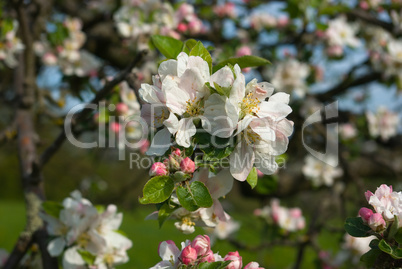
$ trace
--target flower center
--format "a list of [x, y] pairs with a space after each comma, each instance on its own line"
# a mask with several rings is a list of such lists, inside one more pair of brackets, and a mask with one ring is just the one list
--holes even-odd
[[78, 238], [77, 240], [77, 244], [79, 247], [86, 248], [90, 240], [90, 236], [86, 233], [82, 233]]
[[244, 132], [244, 138], [248, 145], [252, 145], [261, 140], [261, 137], [250, 128], [248, 127]]
[[195, 223], [192, 221], [191, 220], [189, 217], [183, 217], [182, 219], [182, 223], [188, 226], [195, 226]]
[[258, 112], [260, 109], [257, 105], [261, 102], [256, 98], [254, 98], [252, 92], [248, 93], [246, 97], [244, 97], [240, 105], [241, 111], [241, 118], [244, 118], [244, 116], [250, 114]]
[[202, 113], [202, 109], [201, 100], [197, 100], [197, 97], [192, 98], [194, 99], [190, 99], [186, 102], [187, 104], [186, 109], [186, 113], [190, 116], [188, 117], [195, 117], [201, 114]]
[[114, 259], [112, 254], [106, 254], [104, 258], [105, 263], [109, 266], [111, 267], [113, 265]]
[[167, 109], [163, 108], [160, 115], [155, 115], [154, 122], [154, 126], [157, 122], [159, 124], [163, 124], [164, 121], [169, 117], [169, 113]]

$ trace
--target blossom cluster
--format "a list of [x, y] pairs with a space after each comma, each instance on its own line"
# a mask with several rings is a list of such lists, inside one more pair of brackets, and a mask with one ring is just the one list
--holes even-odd
[[138, 49], [147, 48], [147, 44], [150, 35], [157, 34], [169, 36], [180, 40], [181, 34], [187, 34], [196, 35], [206, 30], [205, 27], [194, 11], [194, 7], [187, 3], [183, 3], [175, 10], [169, 3], [160, 1], [145, 1], [141, 0], [137, 1], [133, 1], [125, 0], [120, 8], [116, 12], [114, 15], [115, 24], [121, 36], [125, 38], [130, 39], [136, 43]]
[[47, 33], [47, 37], [42, 39], [42, 41], [35, 42], [34, 46], [36, 54], [40, 57], [44, 65], [49, 66], [59, 66], [64, 75], [82, 77], [96, 74], [97, 70], [100, 66], [100, 61], [88, 52], [82, 49], [83, 46], [86, 40], [86, 36], [82, 30], [82, 23], [80, 19], [71, 17], [67, 17], [61, 22], [56, 21], [53, 25], [55, 28]]
[[390, 111], [385, 107], [380, 106], [375, 114], [373, 112], [369, 111], [366, 112], [366, 117], [368, 122], [370, 135], [375, 138], [380, 136], [383, 141], [386, 141], [397, 134], [400, 120], [398, 114], [394, 112]]
[[[153, 76], [153, 85], [141, 84], [140, 95], [146, 103], [142, 109], [142, 115], [150, 125], [156, 128], [164, 127], [155, 134], [148, 153], [152, 155], [163, 155], [171, 145], [171, 136], [179, 146], [190, 148], [195, 139], [200, 135], [209, 135], [208, 141], [217, 141], [210, 136], [231, 140], [233, 149], [229, 157], [230, 161], [230, 170], [233, 177], [241, 181], [245, 181], [254, 165], [262, 172], [266, 174], [273, 174], [278, 167], [274, 157], [286, 152], [289, 137], [293, 130], [293, 123], [285, 118], [292, 111], [288, 104], [290, 95], [281, 92], [273, 95], [273, 86], [266, 82], [257, 83], [256, 78], [246, 85], [244, 76], [241, 72], [239, 65], [226, 65], [211, 75], [209, 62], [199, 56], [194, 56], [181, 52], [176, 59], [170, 59], [161, 63], [158, 70], [158, 75]], [[213, 147], [222, 148], [221, 145], [204, 145], [204, 147]], [[233, 144], [235, 136], [237, 140]]]
[[291, 58], [277, 64], [273, 72], [272, 79], [272, 83], [274, 86], [282, 91], [289, 93], [293, 93], [302, 98], [304, 97], [308, 89], [306, 84], [306, 80], [310, 73], [310, 66], [304, 63], [300, 62], [296, 59]]
[[24, 46], [21, 41], [16, 35], [18, 28], [18, 22], [15, 20], [1, 19], [0, 22], [1, 27], [0, 30], [0, 63], [4, 62], [9, 68], [13, 68], [17, 66], [19, 61], [15, 58], [16, 54], [20, 53], [24, 48]]
[[286, 27], [289, 23], [289, 18], [287, 17], [276, 17], [272, 15], [265, 13], [255, 13], [250, 16], [249, 20], [251, 28], [260, 31], [264, 29], [273, 29]]
[[[196, 165], [189, 157], [185, 157], [183, 152], [176, 148], [172, 152], [163, 162], [155, 162], [150, 169], [150, 176], [171, 176], [177, 181], [189, 180], [188, 183], [190, 185], [194, 182], [202, 182], [208, 190], [211, 196], [213, 203], [211, 207], [201, 207], [195, 210], [191, 211], [181, 206], [178, 197], [173, 193], [168, 202], [175, 207], [169, 218], [175, 220], [175, 227], [186, 235], [195, 232], [195, 226], [208, 227], [212, 228], [219, 227], [231, 224], [230, 216], [224, 211], [219, 199], [224, 196], [232, 189], [233, 183], [233, 179], [227, 169], [221, 171], [215, 175], [206, 168], [201, 168], [196, 170]], [[147, 219], [157, 219], [160, 211], [156, 211], [147, 217]], [[223, 236], [223, 232], [218, 234]]]
[[305, 159], [305, 164], [302, 169], [303, 174], [307, 179], [312, 181], [313, 186], [318, 187], [324, 185], [329, 187], [333, 185], [336, 178], [343, 175], [343, 170], [339, 167], [335, 167], [329, 164], [334, 163], [335, 156], [328, 155], [325, 160], [320, 160], [308, 154]]
[[394, 192], [392, 186], [382, 185], [373, 193], [369, 190], [365, 194], [368, 203], [374, 208], [375, 212], [368, 208], [363, 207], [359, 210], [359, 214], [364, 222], [368, 224], [373, 231], [378, 232], [384, 231], [388, 226], [388, 225], [394, 221], [395, 217], [399, 220], [399, 227], [402, 227], [402, 192]]
[[63, 255], [62, 262], [64, 269], [84, 268], [87, 264], [93, 268], [97, 268], [101, 269], [112, 268], [116, 265], [126, 263], [129, 259], [126, 252], [132, 246], [132, 242], [118, 231], [122, 221], [123, 213], [117, 213], [117, 209], [115, 205], [109, 205], [105, 210], [99, 207], [95, 207], [89, 200], [82, 198], [80, 191], [75, 191], [71, 193], [71, 197], [65, 198], [62, 204], [46, 202], [42, 205], [46, 213], [42, 215], [43, 220], [47, 223], [47, 231], [53, 238], [49, 243], [47, 248], [51, 256], [56, 257]]
[[272, 199], [270, 205], [271, 206], [266, 206], [261, 209], [256, 209], [254, 212], [255, 215], [265, 219], [268, 223], [276, 225], [285, 232], [294, 232], [305, 229], [305, 219], [302, 214], [301, 208], [288, 208], [281, 206], [278, 199]]
[[344, 47], [347, 46], [354, 48], [358, 47], [360, 44], [360, 40], [356, 37], [357, 29], [358, 31], [357, 25], [351, 24], [347, 22], [346, 17], [340, 16], [328, 22], [328, 27], [324, 33], [318, 33], [323, 37], [326, 42], [328, 46], [327, 51], [327, 55], [337, 57], [344, 55]]
[[94, 115], [94, 119], [99, 125], [108, 123], [109, 127], [109, 132], [115, 133], [118, 138], [118, 149], [124, 149], [127, 144], [131, 148], [138, 148], [143, 155], [147, 150], [150, 142], [144, 137], [144, 133], [140, 119], [140, 104], [137, 99], [135, 92], [131, 89], [126, 81], [122, 81], [119, 85], [115, 86], [111, 100], [113, 100], [109, 106], [100, 106], [99, 112]]
[[[243, 263], [242, 258], [237, 251], [229, 253], [223, 257], [218, 253], [214, 253], [211, 249], [210, 238], [206, 235], [197, 235], [193, 241], [187, 240], [181, 243], [181, 251], [172, 240], [160, 242], [158, 249], [159, 255], [161, 257], [162, 261], [149, 269], [159, 269], [163, 268], [168, 269], [189, 268], [201, 268], [199, 264], [208, 264], [215, 263], [217, 268], [223, 268], [218, 266], [225, 266], [224, 268], [233, 269], [239, 269], [243, 268]], [[243, 269], [263, 269], [257, 262], [249, 262]]]

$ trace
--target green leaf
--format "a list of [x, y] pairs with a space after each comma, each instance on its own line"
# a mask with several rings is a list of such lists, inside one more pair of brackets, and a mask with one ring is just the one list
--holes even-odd
[[101, 205], [96, 205], [95, 207], [98, 213], [101, 214], [105, 211], [105, 206]]
[[183, 42], [179, 40], [175, 39], [171, 37], [158, 35], [154, 35], [150, 37], [154, 45], [166, 58], [171, 59], [176, 59], [178, 55], [183, 47]]
[[190, 39], [185, 41], [184, 46], [182, 50], [183, 51], [187, 53], [188, 55], [192, 49], [197, 43], [198, 42], [194, 39]]
[[232, 87], [222, 87], [218, 84], [215, 81], [214, 83], [214, 87], [217, 93], [220, 95], [228, 97], [230, 96], [231, 88]]
[[318, 11], [320, 15], [335, 15], [341, 13], [345, 13], [349, 11], [351, 9], [347, 6], [345, 5], [341, 5], [337, 4], [339, 5], [330, 5], [322, 8]]
[[198, 209], [199, 207], [196, 203], [195, 199], [193, 197], [188, 189], [182, 186], [180, 186], [176, 189], [176, 193], [179, 201], [182, 206], [186, 209], [190, 211], [194, 211]]
[[199, 264], [198, 268], [201, 269], [223, 269], [227, 267], [232, 261], [219, 261], [217, 262], [211, 262], [213, 263], [204, 262], [200, 264]]
[[85, 263], [89, 265], [93, 265], [95, 261], [96, 257], [96, 256], [92, 254], [88, 251], [83, 250], [81, 249], [77, 249], [77, 251], [85, 262]]
[[370, 250], [361, 256], [360, 261], [361, 261], [368, 267], [366, 268], [371, 268], [374, 264], [376, 261], [378, 257], [381, 253], [381, 250], [377, 249], [370, 249]]
[[396, 234], [398, 230], [399, 224], [398, 217], [396, 216], [394, 216], [394, 221], [389, 230], [389, 232], [387, 238], [389, 240], [390, 240], [395, 237]]
[[379, 244], [378, 247], [384, 252], [390, 255], [395, 259], [402, 259], [402, 249], [400, 248], [395, 247], [397, 246], [392, 246], [387, 243], [384, 239], [382, 239]]
[[256, 56], [249, 55], [245, 55], [237, 58], [231, 58], [223, 61], [214, 66], [213, 70], [213, 74], [214, 73], [220, 69], [228, 64], [229, 64], [233, 65], [238, 64], [240, 68], [253, 67], [262, 66], [270, 63], [271, 62], [263, 58]]
[[158, 176], [150, 179], [145, 185], [143, 189], [143, 197], [139, 199], [140, 204], [159, 203], [163, 202], [169, 198], [174, 188], [174, 181], [168, 176]]
[[158, 215], [159, 228], [161, 228], [163, 224], [169, 217], [176, 208], [175, 207], [171, 207], [168, 202], [166, 202], [159, 208]]
[[45, 212], [49, 215], [56, 218], [59, 218], [60, 212], [60, 211], [64, 209], [63, 205], [59, 203], [51, 201], [46, 201], [42, 203], [42, 207]]
[[125, 237], [128, 237], [126, 233], [124, 231], [120, 230], [113, 230], [114, 232], [119, 234]]
[[258, 182], [258, 178], [257, 169], [254, 167], [253, 167], [246, 179], [249, 184], [253, 190], [255, 186], [256, 186]]
[[344, 225], [345, 230], [352, 236], [355, 237], [366, 237], [370, 235], [371, 228], [363, 223], [361, 217], [355, 217], [353, 218], [347, 218]]
[[198, 56], [205, 60], [208, 64], [210, 72], [212, 71], [212, 58], [210, 54], [207, 49], [206, 49], [202, 43], [203, 42], [198, 41], [195, 46], [191, 49], [189, 56]]
[[190, 188], [191, 192], [193, 195], [195, 201], [198, 206], [207, 208], [212, 206], [213, 205], [213, 201], [209, 191], [205, 184], [199, 181], [195, 181], [191, 183]]
[[402, 227], [400, 228], [399, 228], [395, 235], [394, 239], [397, 240], [395, 241], [402, 245]]
[[205, 207], [207, 208], [213, 206], [213, 201], [208, 189], [203, 183], [198, 181], [193, 181], [190, 186], [187, 185], [186, 187], [180, 186], [176, 189], [176, 193], [180, 203], [184, 208], [190, 211], [194, 211], [201, 207]]
[[203, 157], [205, 161], [215, 161], [220, 160], [228, 156], [233, 152], [235, 143], [228, 138], [214, 137], [204, 131], [201, 131], [196, 133], [195, 137], [195, 141], [198, 145], [200, 149], [204, 152], [204, 157]]

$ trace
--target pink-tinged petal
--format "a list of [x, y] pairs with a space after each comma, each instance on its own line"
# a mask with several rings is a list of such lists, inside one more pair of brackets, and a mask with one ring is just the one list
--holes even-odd
[[243, 119], [238, 122], [237, 126], [237, 130], [234, 135], [236, 135], [238, 134], [248, 127], [250, 124], [256, 117], [250, 115], [246, 115]]
[[275, 102], [265, 102], [265, 101], [260, 103], [260, 109], [257, 113], [258, 116], [262, 118], [268, 117], [275, 121], [278, 121], [283, 119], [292, 112], [292, 110], [289, 105], [283, 103]]
[[148, 155], [155, 155], [160, 156], [164, 154], [169, 148], [171, 144], [170, 139], [171, 141], [171, 134], [167, 128], [165, 128], [157, 132], [153, 139], [150, 147], [146, 153]]
[[196, 131], [196, 128], [193, 122], [193, 118], [184, 118], [179, 121], [178, 128], [176, 135], [176, 141], [178, 145], [182, 146], [187, 148], [191, 146], [191, 137], [195, 135]]
[[147, 84], [143, 83], [142, 85], [141, 83], [141, 89], [140, 87], [139, 92], [141, 99], [147, 103], [152, 104], [156, 104], [161, 103], [161, 102], [157, 94], [158, 90], [159, 91], [161, 90], [152, 85]]
[[273, 95], [269, 98], [269, 102], [274, 102], [288, 104], [290, 99], [290, 95], [286, 93], [280, 92], [277, 93]]
[[283, 154], [287, 149], [289, 141], [288, 142], [288, 137], [283, 134], [283, 133], [276, 131], [275, 134], [276, 136], [275, 141], [271, 141], [261, 140], [256, 142], [255, 145], [255, 151], [258, 151], [264, 154], [273, 155], [277, 156], [278, 155]]
[[227, 66], [225, 66], [217, 71], [211, 76], [210, 80], [210, 84], [213, 88], [214, 86], [214, 82], [218, 84], [219, 86], [224, 87], [229, 87], [233, 84], [234, 80], [234, 76], [232, 70]]
[[[207, 91], [209, 91], [204, 85], [206, 81], [202, 76], [198, 70], [199, 69], [193, 68], [191, 68], [186, 70], [180, 80], [179, 86], [181, 90], [185, 92], [188, 94], [189, 98], [184, 101], [189, 101], [194, 99], [195, 97], [200, 98], [204, 97], [207, 93]], [[181, 98], [185, 99], [184, 96], [177, 96], [177, 98]]]
[[203, 128], [211, 134], [215, 136], [226, 138], [231, 136], [237, 124], [238, 116], [236, 108], [233, 105], [227, 98], [218, 94], [214, 93], [205, 101], [204, 108], [204, 113], [202, 118], [202, 122]]
[[365, 193], [365, 197], [368, 203], [369, 201], [370, 203], [370, 197], [374, 195], [371, 191], [366, 191]]
[[282, 120], [278, 122], [275, 122], [273, 127], [272, 128], [279, 132], [283, 133], [284, 135], [288, 137], [292, 135], [294, 129], [294, 125], [293, 121], [291, 121], [285, 118], [285, 119]]
[[261, 267], [260, 267], [258, 263], [256, 262], [251, 262], [245, 266], [244, 269], [265, 269]]
[[255, 118], [250, 124], [251, 129], [257, 134], [264, 140], [273, 141], [275, 141], [276, 136], [274, 130], [270, 128], [270, 125], [271, 121], [264, 119]]
[[175, 243], [171, 240], [167, 240], [160, 243], [158, 247], [158, 253], [162, 260], [168, 261], [172, 259], [172, 257], [175, 262], [179, 256], [181, 252], [177, 247]]
[[234, 178], [240, 181], [245, 181], [253, 166], [255, 157], [253, 149], [246, 142], [242, 140], [238, 144], [235, 149], [230, 156], [230, 172]]
[[230, 220], [230, 216], [227, 214], [226, 213], [223, 208], [222, 205], [218, 199], [216, 199], [215, 198], [213, 207], [214, 209], [214, 215], [221, 221], [225, 222]]
[[160, 262], [154, 266], [149, 269], [172, 269], [174, 268], [170, 262], [171, 261], [162, 261]]

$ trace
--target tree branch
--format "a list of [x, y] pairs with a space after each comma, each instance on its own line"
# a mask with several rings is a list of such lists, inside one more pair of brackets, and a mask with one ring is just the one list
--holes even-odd
[[[116, 86], [124, 80], [126, 80], [132, 69], [140, 63], [143, 57], [147, 54], [147, 50], [145, 50], [138, 53], [132, 62], [111, 81], [106, 84], [96, 95], [89, 104], [96, 104], [107, 96], [114, 88]], [[66, 139], [65, 129], [64, 128], [55, 140], [42, 154], [40, 158], [40, 167], [43, 167], [58, 150]], [[76, 130], [74, 130], [74, 126], [76, 126], [79, 121], [86, 119], [89, 114], [91, 113], [91, 109], [83, 109], [77, 116], [75, 121], [72, 125], [72, 130], [74, 134], [78, 134]]]

